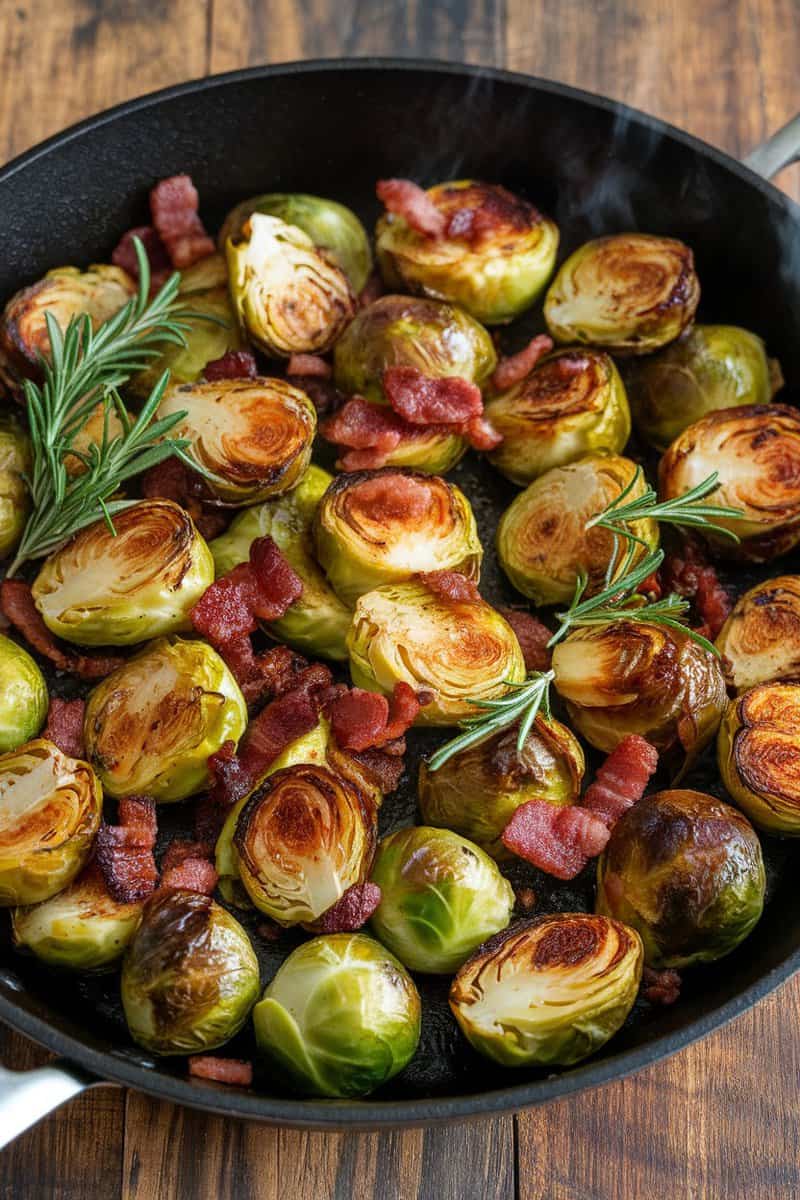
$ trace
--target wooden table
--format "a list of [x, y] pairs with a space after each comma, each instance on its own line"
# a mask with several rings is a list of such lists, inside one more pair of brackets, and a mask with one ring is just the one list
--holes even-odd
[[[69, 1105], [0, 1155], [0, 1197], [7, 1200], [432, 1200], [783, 1200], [800, 1195], [800, 1161], [796, 1128], [800, 1069], [800, 984], [797, 978], [718, 1035], [627, 1081], [519, 1116], [437, 1130], [356, 1135], [301, 1134], [207, 1117], [121, 1091], [104, 1088]], [[0, 158], [5, 159], [79, 118], [123, 99], [185, 79], [263, 62], [345, 54], [416, 55], [507, 66], [612, 95], [665, 118], [736, 154], [745, 152], [800, 108], [800, 6], [790, 0], [392, 0], [2, 0], [0, 7]], [[21, 1069], [45, 1061], [45, 1053], [19, 1037], [0, 1029], [0, 1062]], [[788, 169], [780, 183], [800, 198], [800, 169]]]

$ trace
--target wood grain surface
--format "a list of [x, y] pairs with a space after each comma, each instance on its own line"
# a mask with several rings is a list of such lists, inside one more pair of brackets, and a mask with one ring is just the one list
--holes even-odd
[[[133, 1094], [104, 1088], [71, 1103], [0, 1155], [0, 1198], [12, 1200], [521, 1200], [787, 1200], [800, 1195], [796, 1126], [800, 1069], [800, 978], [715, 1036], [630, 1080], [518, 1116], [436, 1130], [356, 1135], [301, 1134], [203, 1116]], [[188, 78], [262, 62], [346, 54], [414, 55], [504, 65], [607, 94], [657, 114], [736, 154], [745, 152], [800, 108], [800, 6], [793, 0], [116, 0], [0, 0], [0, 158], [9, 157], [74, 120], [129, 97]], [[0, 1028], [0, 1062], [20, 1069], [46, 1060], [44, 1052]], [[789, 168], [778, 182], [800, 199], [800, 168]]]

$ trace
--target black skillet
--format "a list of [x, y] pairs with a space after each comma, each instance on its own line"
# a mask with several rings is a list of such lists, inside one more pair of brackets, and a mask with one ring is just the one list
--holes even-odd
[[[784, 368], [787, 402], [800, 397], [800, 209], [764, 180], [800, 152], [800, 117], [750, 157], [749, 168], [673, 128], [625, 107], [560, 85], [494, 70], [407, 61], [356, 60], [263, 67], [190, 83], [118, 107], [49, 140], [0, 170], [0, 298], [59, 264], [103, 261], [123, 230], [145, 219], [147, 190], [162, 176], [189, 171], [199, 189], [205, 221], [214, 228], [235, 201], [265, 190], [307, 191], [349, 202], [370, 223], [377, 214], [373, 182], [384, 175], [409, 176], [426, 183], [469, 175], [501, 183], [525, 194], [557, 220], [562, 232], [562, 255], [590, 236], [633, 229], [678, 236], [693, 246], [703, 290], [700, 318], [742, 324], [762, 334]], [[771, 889], [763, 920], [739, 950], [709, 970], [689, 973], [682, 1002], [671, 1009], [636, 1008], [627, 1025], [601, 1053], [576, 1068], [558, 1073], [501, 1071], [473, 1054], [459, 1036], [446, 1008], [446, 981], [421, 981], [426, 1017], [420, 1050], [407, 1071], [371, 1097], [351, 1102], [300, 1100], [278, 1093], [267, 1077], [258, 1077], [251, 1091], [188, 1080], [183, 1060], [154, 1060], [131, 1043], [119, 1011], [116, 977], [61, 978], [12, 952], [5, 919], [0, 924], [0, 1018], [61, 1056], [59, 1063], [23, 1075], [0, 1070], [0, 1146], [82, 1088], [109, 1081], [210, 1111], [286, 1125], [316, 1128], [363, 1128], [442, 1121], [519, 1109], [617, 1078], [679, 1050], [748, 1008], [800, 967], [800, 894], [795, 883], [800, 854], [793, 846], [765, 839]], [[481, 462], [466, 460], [455, 476], [475, 502], [486, 547], [512, 490]], [[591, 907], [590, 873], [569, 890], [541, 877], [533, 880], [540, 908]], [[404, 789], [386, 805], [384, 830], [413, 820], [415, 766], [427, 738], [417, 736]], [[257, 939], [265, 983], [292, 941], [274, 947]], [[512, 598], [491, 563], [482, 584], [489, 599]], [[689, 783], [721, 792], [712, 763], [704, 763]], [[185, 819], [177, 805], [162, 817], [166, 834], [178, 830]], [[755, 581], [755, 575], [740, 570], [727, 577], [738, 591]], [[253, 1054], [247, 1035], [239, 1035], [231, 1053]], [[800, 570], [797, 555], [777, 568]]]

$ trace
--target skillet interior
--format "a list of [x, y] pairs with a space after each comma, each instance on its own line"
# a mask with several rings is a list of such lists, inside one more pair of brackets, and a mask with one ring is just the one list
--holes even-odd
[[[146, 219], [146, 191], [159, 177], [188, 170], [199, 188], [204, 218], [213, 229], [236, 200], [263, 190], [304, 190], [349, 202], [370, 225], [377, 214], [373, 182], [384, 174], [407, 175], [427, 182], [472, 174], [522, 191], [556, 219], [562, 231], [561, 258], [590, 235], [634, 229], [676, 235], [693, 246], [703, 289], [700, 319], [744, 324], [765, 336], [787, 379], [784, 402], [795, 402], [800, 384], [800, 350], [795, 313], [800, 311], [800, 248], [800, 209], [724, 156], [646, 117], [561, 87], [512, 75], [425, 64], [364, 62], [264, 68], [190, 85], [117, 109], [31, 152], [0, 173], [0, 297], [56, 265], [106, 259], [121, 230]], [[736, 953], [714, 967], [689, 973], [681, 1003], [672, 1009], [636, 1008], [624, 1030], [587, 1065], [559, 1074], [500, 1071], [472, 1053], [457, 1033], [446, 1007], [447, 981], [421, 981], [426, 1014], [420, 1050], [408, 1070], [363, 1102], [299, 1102], [275, 1094], [266, 1078], [257, 1080], [258, 1095], [186, 1081], [182, 1060], [157, 1062], [131, 1044], [119, 1013], [116, 976], [63, 980], [11, 952], [7, 920], [0, 922], [0, 1017], [100, 1074], [194, 1105], [287, 1123], [317, 1125], [405, 1123], [516, 1108], [612, 1078], [671, 1052], [744, 1009], [800, 965], [800, 901], [792, 881], [799, 850], [765, 838], [771, 897], [759, 927]], [[492, 546], [496, 520], [516, 490], [471, 456], [451, 476], [472, 498], [486, 549]], [[414, 820], [416, 767], [430, 735], [414, 735], [404, 787], [384, 806], [382, 832]], [[569, 888], [529, 872], [541, 910], [591, 907], [591, 875]], [[491, 601], [519, 601], [488, 554], [481, 588]], [[289, 934], [276, 947], [255, 937], [265, 982], [294, 942]], [[158, 811], [165, 840], [190, 824], [178, 805]], [[722, 794], [713, 762], [704, 761], [686, 784]], [[768, 573], [735, 568], [726, 578], [737, 594]], [[251, 1043], [241, 1034], [230, 1050], [250, 1057]], [[800, 571], [800, 554], [771, 571]]]

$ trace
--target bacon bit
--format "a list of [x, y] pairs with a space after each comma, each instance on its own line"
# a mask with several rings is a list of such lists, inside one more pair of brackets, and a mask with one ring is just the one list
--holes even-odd
[[83, 758], [85, 753], [83, 730], [85, 703], [83, 699], [64, 700], [53, 696], [49, 703], [47, 723], [41, 736], [54, 744], [65, 754], [74, 758]]
[[611, 830], [618, 819], [643, 796], [648, 783], [658, 766], [658, 751], [640, 735], [630, 734], [625, 736], [598, 769], [594, 780], [587, 789], [582, 801], [583, 806], [597, 815]]
[[639, 592], [650, 597], [654, 600], [660, 599], [662, 595], [661, 575], [660, 570], [656, 570], [645, 579], [639, 587]]
[[521, 647], [527, 671], [548, 671], [551, 661], [551, 653], [547, 645], [552, 632], [541, 622], [525, 611], [504, 606], [498, 610], [511, 627]]
[[420, 573], [417, 577], [437, 598], [455, 603], [475, 603], [480, 601], [481, 597], [476, 583], [459, 572], [444, 570]]
[[204, 378], [209, 382], [214, 382], [225, 379], [256, 378], [258, 374], [257, 364], [254, 356], [249, 350], [229, 350], [219, 358], [211, 361], [206, 364], [203, 371]]
[[282, 927], [275, 922], [270, 920], [264, 920], [256, 927], [256, 932], [264, 941], [274, 942], [278, 941], [282, 935], [283, 931]]
[[150, 191], [150, 206], [152, 222], [167, 251], [173, 266], [183, 270], [215, 252], [214, 241], [208, 236], [198, 214], [199, 198], [197, 191], [188, 175], [180, 174], [162, 180]]
[[333, 735], [340, 748], [347, 750], [362, 751], [392, 743], [401, 738], [416, 719], [420, 710], [420, 702], [414, 690], [408, 683], [401, 681], [395, 684], [390, 705], [385, 696], [358, 688], [349, 689], [336, 697], [327, 709]]
[[381, 297], [385, 291], [382, 278], [377, 268], [373, 268], [363, 288], [358, 297], [358, 307], [363, 308], [367, 307]]
[[679, 999], [682, 981], [680, 974], [676, 971], [671, 969], [659, 970], [644, 966], [642, 978], [642, 995], [653, 1004], [665, 1006], [673, 1004]]
[[733, 607], [731, 599], [721, 583], [713, 566], [709, 565], [701, 570], [698, 579], [695, 603], [698, 615], [708, 630], [708, 636], [713, 642], [719, 634]]
[[304, 391], [314, 406], [318, 416], [334, 413], [345, 404], [345, 396], [338, 391], [331, 381], [322, 379], [318, 377], [296, 376], [292, 378], [292, 385]]
[[404, 179], [390, 179], [379, 181], [376, 186], [376, 195], [387, 211], [403, 218], [412, 229], [423, 236], [431, 238], [440, 238], [445, 235], [447, 228], [447, 218], [437, 207], [426, 191], [410, 180]]
[[325, 439], [335, 444], [357, 450], [371, 450], [386, 456], [398, 445], [406, 425], [391, 409], [370, 403], [357, 395], [348, 400], [333, 416], [322, 424], [320, 431]]
[[536, 799], [526, 802], [517, 809], [503, 832], [502, 839], [507, 849], [542, 870], [562, 880], [574, 879], [586, 865], [589, 859], [599, 854], [605, 846], [610, 835], [606, 826], [595, 814], [577, 806], [557, 807], [543, 800]]
[[96, 859], [110, 894], [120, 903], [130, 903], [145, 899], [155, 890], [158, 874], [153, 853], [157, 830], [155, 803], [150, 797], [131, 796], [120, 799], [118, 806], [118, 825], [101, 825], [95, 841]]
[[732, 608], [731, 599], [720, 582], [714, 567], [707, 562], [704, 552], [694, 540], [686, 539], [680, 553], [673, 553], [667, 556], [662, 569], [665, 592], [673, 592], [693, 601], [697, 624], [707, 627], [707, 636], [712, 640], [716, 639]]
[[172, 273], [172, 265], [166, 247], [153, 226], [141, 226], [130, 229], [124, 234], [111, 254], [112, 263], [126, 271], [133, 279], [139, 281], [139, 268], [133, 238], [138, 237], [141, 241], [150, 266], [151, 293], [159, 289]]
[[189, 1072], [191, 1076], [229, 1085], [247, 1087], [252, 1086], [253, 1076], [253, 1067], [250, 1061], [224, 1058], [207, 1055], [189, 1056]]
[[459, 431], [468, 441], [474, 449], [487, 452], [493, 450], [503, 442], [503, 436], [492, 425], [490, 421], [483, 416], [477, 416], [470, 419]]
[[64, 649], [46, 626], [33, 601], [30, 585], [20, 580], [3, 580], [0, 586], [0, 607], [12, 626], [20, 632], [31, 647], [54, 664], [59, 669], [86, 679], [98, 679], [107, 676], [125, 661], [120, 655], [83, 655], [72, 649]]
[[522, 350], [515, 354], [501, 359], [490, 380], [492, 388], [498, 391], [503, 391], [510, 388], [525, 379], [531, 372], [541, 357], [553, 350], [553, 341], [548, 335], [537, 335]]
[[334, 905], [325, 912], [314, 924], [314, 930], [323, 933], [351, 932], [360, 929], [374, 913], [381, 902], [382, 894], [379, 886], [371, 882], [366, 882], [351, 886]]
[[462, 424], [483, 413], [483, 402], [480, 390], [474, 383], [459, 377], [432, 377], [413, 366], [395, 366], [384, 370], [382, 377], [383, 392], [392, 409], [409, 424], [421, 426]]
[[403, 750], [398, 754], [394, 742], [380, 748], [372, 748], [359, 752], [349, 751], [350, 756], [367, 774], [373, 783], [385, 797], [394, 792], [399, 785], [404, 769], [403, 754], [405, 750], [405, 741], [401, 740]]
[[332, 367], [326, 360], [319, 356], [313, 354], [299, 353], [290, 355], [286, 370], [287, 376], [302, 376], [329, 379], [332, 374]]
[[145, 498], [170, 500], [178, 504], [188, 512], [198, 530], [204, 538], [211, 539], [221, 533], [227, 526], [228, 518], [217, 509], [207, 507], [203, 502], [202, 497], [205, 490], [202, 478], [194, 472], [181, 460], [176, 457], [170, 457], [150, 468], [143, 475], [141, 485], [142, 494]]
[[168, 847], [162, 859], [161, 865], [162, 871], [167, 871], [181, 864], [190, 859], [209, 859], [214, 851], [214, 842], [175, 838]]
[[178, 864], [164, 869], [162, 875], [160, 889], [187, 890], [210, 896], [214, 893], [218, 880], [218, 874], [213, 864], [205, 858], [190, 857]]
[[523, 912], [532, 912], [536, 905], [536, 893], [531, 887], [516, 887], [514, 890], [517, 907]]

